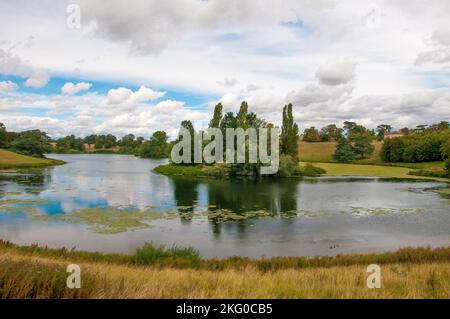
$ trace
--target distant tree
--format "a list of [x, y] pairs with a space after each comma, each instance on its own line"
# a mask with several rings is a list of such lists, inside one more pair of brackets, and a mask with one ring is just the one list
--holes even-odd
[[236, 117], [236, 124], [238, 128], [247, 129], [249, 126], [247, 121], [248, 111], [248, 106], [247, 102], [243, 101], [241, 104], [239, 111]]
[[5, 125], [2, 123], [0, 123], [0, 148], [3, 148], [7, 146], [7, 133]]
[[401, 133], [404, 135], [405, 135], [409, 134], [409, 130], [410, 132], [409, 128], [405, 127], [403, 128], [402, 128], [398, 131]]
[[284, 106], [283, 110], [281, 134], [280, 138], [281, 142], [280, 149], [280, 153], [282, 154], [291, 156], [294, 161], [298, 163], [299, 156], [298, 149], [299, 131], [298, 126], [294, 121], [292, 109], [293, 107], [291, 103]]
[[436, 124], [431, 125], [428, 129], [429, 130], [436, 130], [434, 131], [441, 130], [445, 130], [449, 128], [449, 122], [447, 121], [442, 121]]
[[[194, 127], [191, 121], [189, 120], [185, 120], [181, 122], [181, 126], [180, 130], [182, 128], [188, 131], [190, 135], [190, 142], [191, 154], [189, 162], [185, 163], [182, 164], [186, 165], [193, 165], [194, 163], [194, 154], [195, 150], [194, 145], [195, 134], [196, 134]], [[179, 135], [175, 142], [176, 143], [180, 142], [182, 139], [182, 134], [179, 134]]]
[[350, 162], [354, 160], [356, 156], [356, 154], [355, 154], [352, 146], [347, 139], [343, 138], [339, 140], [337, 145], [336, 146], [335, 152], [333, 158], [340, 162]]
[[46, 133], [39, 130], [31, 130], [29, 131], [21, 132], [15, 140], [11, 143], [10, 148], [15, 151], [19, 153], [31, 156], [39, 157], [43, 157], [44, 154], [51, 151], [51, 147], [49, 143], [49, 138]]
[[314, 127], [309, 127], [311, 128], [305, 129], [303, 136], [303, 141], [310, 142], [320, 142], [320, 135], [318, 130]]
[[374, 149], [374, 147], [371, 143], [371, 141], [369, 137], [364, 135], [357, 135], [359, 136], [355, 136], [352, 147], [353, 147], [353, 152], [358, 156], [361, 158], [365, 158], [373, 153]]
[[381, 124], [377, 126], [376, 131], [376, 136], [378, 140], [383, 140], [386, 132], [391, 132], [392, 128], [392, 126], [385, 124]]
[[152, 136], [149, 141], [144, 142], [141, 147], [139, 152], [141, 157], [148, 158], [164, 158], [168, 157], [169, 149], [168, 139], [167, 134], [163, 131], [156, 131]]
[[336, 124], [329, 124], [321, 129], [320, 134], [320, 140], [324, 142], [329, 141], [337, 141], [341, 138], [343, 137], [343, 129], [336, 126]]
[[210, 120], [209, 125], [210, 128], [219, 128], [222, 118], [222, 113], [223, 107], [221, 103], [219, 103], [215, 106], [214, 111], [213, 118]]

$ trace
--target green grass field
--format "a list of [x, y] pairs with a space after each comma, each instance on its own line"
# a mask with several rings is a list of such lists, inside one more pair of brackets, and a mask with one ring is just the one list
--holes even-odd
[[[422, 179], [444, 181], [450, 181], [450, 179], [436, 177], [420, 176], [411, 175], [407, 174], [412, 170], [410, 168], [397, 166], [377, 165], [345, 164], [347, 163], [321, 163], [315, 162], [314, 165], [318, 167], [322, 168], [326, 170], [326, 175], [331, 176], [365, 176], [378, 177], [395, 178], [418, 179]], [[301, 162], [300, 165], [306, 165], [306, 162]]]
[[43, 158], [36, 158], [19, 154], [9, 151], [0, 149], [0, 169], [25, 168], [35, 167], [39, 167], [64, 164], [64, 162], [58, 160]]
[[315, 143], [299, 142], [299, 148], [301, 165], [310, 162], [317, 166], [327, 170], [327, 175], [338, 176], [365, 176], [386, 177], [401, 178], [424, 179], [432, 179], [436, 180], [449, 181], [449, 179], [445, 178], [422, 176], [415, 176], [407, 174], [412, 170], [417, 170], [421, 169], [443, 171], [444, 166], [444, 162], [404, 163], [386, 163], [381, 160], [380, 155], [381, 148], [383, 143], [378, 141], [374, 141], [375, 150], [371, 157], [361, 160], [357, 160], [349, 164], [336, 162], [333, 158], [334, 150], [335, 152], [336, 142], [321, 142]]
[[[336, 162], [333, 158], [333, 156], [337, 142], [322, 142], [312, 143], [300, 141], [299, 144], [300, 161], [305, 162]], [[375, 141], [372, 143], [375, 147], [374, 153], [369, 158], [361, 160], [355, 161], [357, 163], [364, 163], [368, 164], [373, 163], [381, 163], [380, 155], [380, 151], [382, 146], [382, 142]]]

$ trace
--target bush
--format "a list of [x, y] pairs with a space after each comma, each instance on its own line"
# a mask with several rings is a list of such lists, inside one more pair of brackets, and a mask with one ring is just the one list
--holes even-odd
[[298, 165], [298, 162], [293, 159], [292, 156], [288, 155], [281, 155], [279, 161], [279, 169], [277, 173], [277, 176], [282, 177], [299, 176], [301, 173], [301, 171]]
[[134, 260], [136, 264], [143, 265], [156, 264], [161, 262], [166, 264], [167, 262], [179, 265], [191, 266], [195, 266], [199, 264], [201, 260], [199, 252], [191, 247], [187, 248], [181, 248], [175, 246], [171, 248], [165, 248], [164, 246], [156, 247], [151, 244], [147, 243], [142, 247], [137, 249], [134, 255]]
[[415, 133], [400, 137], [385, 140], [380, 153], [381, 159], [386, 162], [422, 162], [441, 161], [448, 158], [450, 149], [450, 129], [435, 131], [428, 131], [420, 133]]
[[335, 159], [340, 162], [350, 162], [354, 160], [356, 156], [356, 155], [351, 144], [345, 139], [341, 139], [337, 145], [336, 144], [336, 149], [334, 155], [333, 154], [334, 159]]
[[423, 169], [425, 170], [417, 170], [411, 171], [408, 173], [409, 175], [420, 176], [438, 177], [443, 178], [447, 178], [449, 175], [448, 171], [444, 170], [427, 170]]
[[302, 173], [303, 176], [316, 177], [326, 173], [326, 170], [322, 168], [314, 166], [310, 163], [307, 163], [305, 167], [303, 168]]

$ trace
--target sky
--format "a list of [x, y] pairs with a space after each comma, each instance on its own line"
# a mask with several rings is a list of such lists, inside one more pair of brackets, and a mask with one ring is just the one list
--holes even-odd
[[313, 126], [319, 128], [331, 123], [341, 125], [344, 120], [352, 120], [371, 128], [381, 124], [389, 124], [396, 128], [436, 123], [450, 118], [450, 0], [392, 0], [345, 0], [341, 1], [323, 0], [126, 0], [95, 1], [16, 0], [0, 2], [0, 121], [11, 131], [42, 129], [55, 138], [71, 134], [79, 136], [110, 133], [120, 136], [130, 133], [148, 138], [155, 130], [165, 130], [174, 138], [182, 120], [191, 120], [197, 129], [206, 128], [214, 106], [221, 101], [225, 111], [237, 111], [242, 100], [249, 102], [249, 110], [276, 124], [280, 125], [282, 106], [293, 103], [294, 116], [301, 129]]

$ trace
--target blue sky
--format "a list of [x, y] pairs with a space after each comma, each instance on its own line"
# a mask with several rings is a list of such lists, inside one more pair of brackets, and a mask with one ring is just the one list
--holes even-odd
[[71, 134], [111, 133], [120, 136], [130, 133], [147, 137], [160, 128], [175, 136], [181, 121], [189, 118], [198, 129], [206, 126], [216, 103], [222, 102], [225, 111], [236, 111], [243, 99], [262, 117], [278, 125], [281, 118], [281, 109], [287, 103], [293, 103], [295, 119], [302, 129], [353, 120], [372, 128], [382, 123], [390, 124], [397, 128], [432, 123], [450, 118], [450, 27], [448, 23], [450, 3], [445, 0], [434, 1], [432, 7], [425, 1], [377, 1], [291, 0], [280, 1], [236, 0], [172, 0], [163, 4], [155, 0], [109, 1], [107, 7], [101, 1], [81, 0], [71, 1], [76, 7], [68, 7], [67, 0], [51, 1], [18, 0], [0, 3], [0, 120], [12, 131], [40, 128], [55, 137]]

